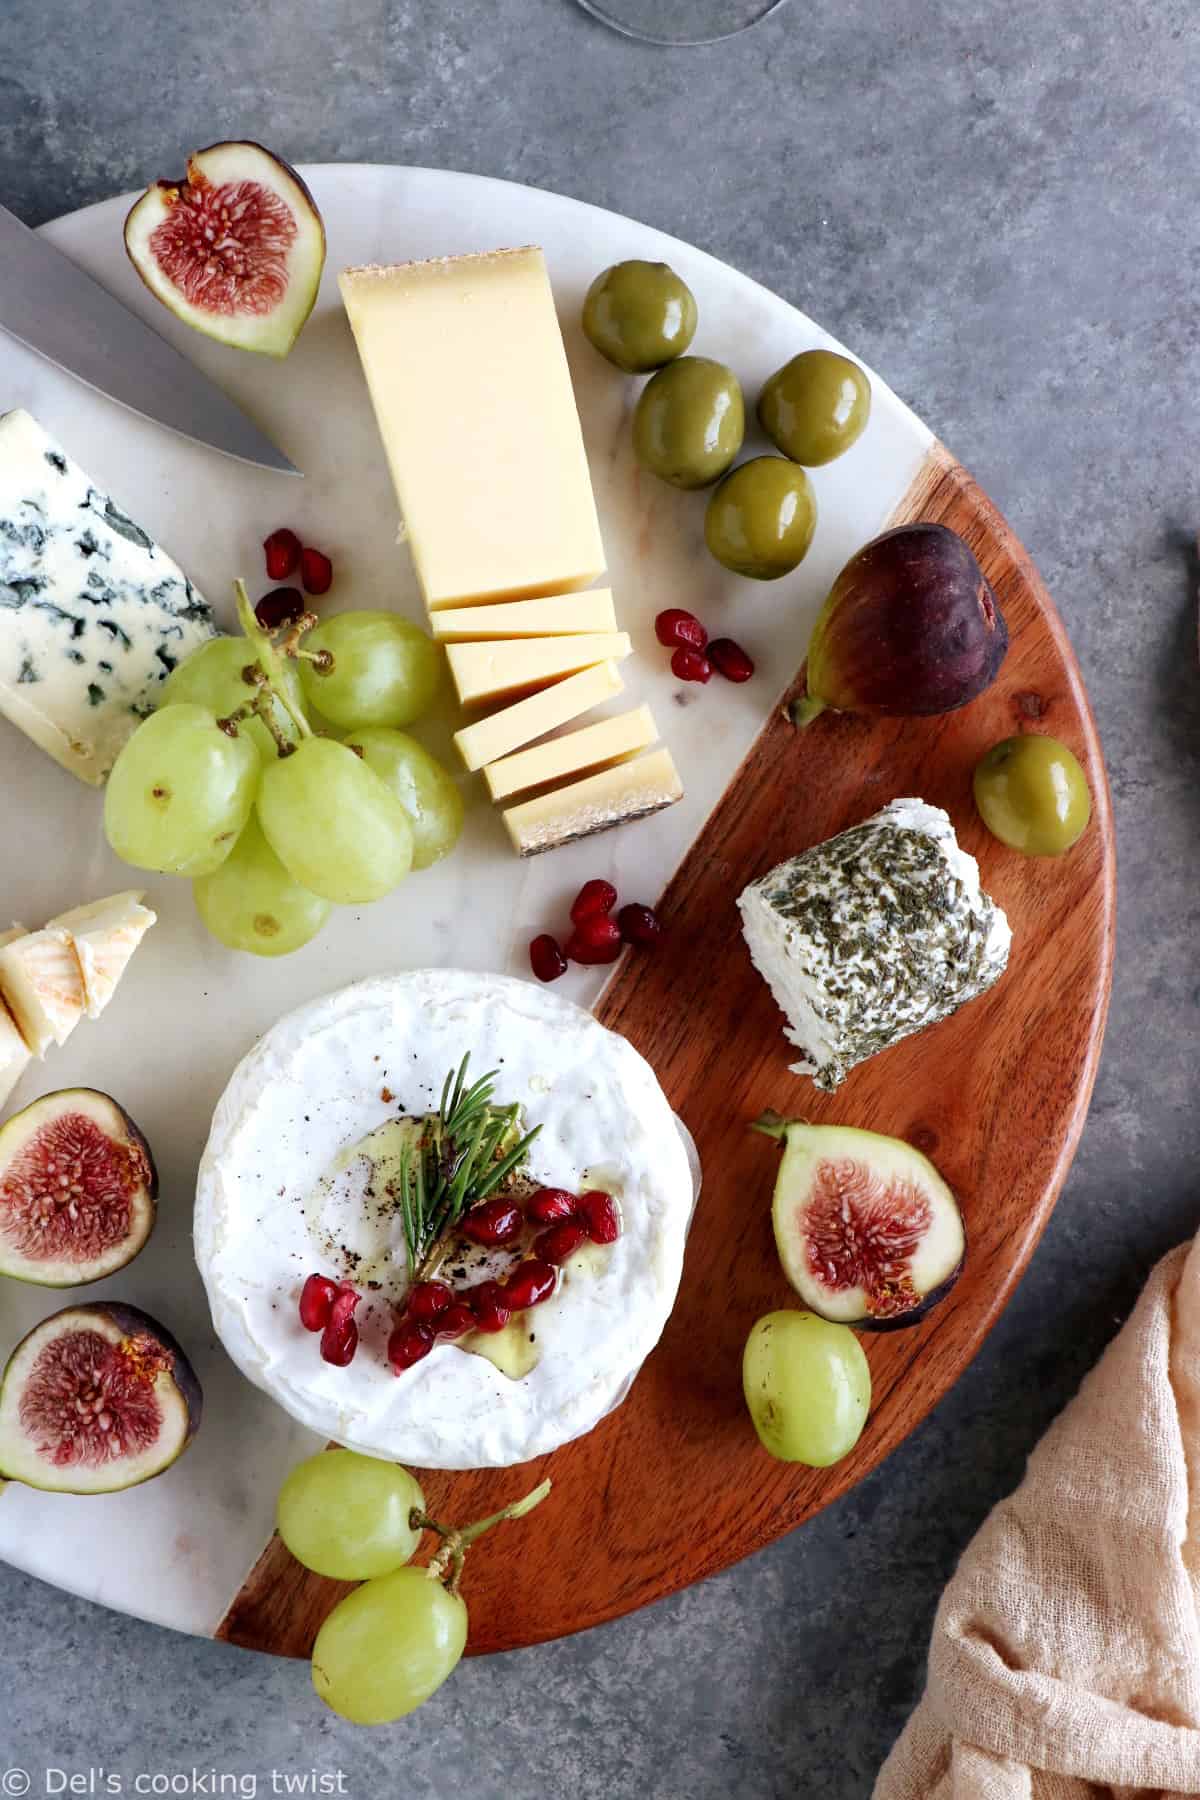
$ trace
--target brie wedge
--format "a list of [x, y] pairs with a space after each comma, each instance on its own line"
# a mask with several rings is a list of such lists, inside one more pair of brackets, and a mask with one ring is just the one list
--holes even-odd
[[83, 1015], [84, 995], [79, 965], [72, 947], [71, 936], [66, 930], [48, 927], [40, 931], [17, 936], [0, 948], [0, 994], [11, 1012], [24, 1039], [34, 1055], [42, 1059], [53, 1044], [63, 1045]]
[[85, 1007], [89, 1018], [98, 1018], [110, 1000], [133, 954], [147, 931], [156, 921], [156, 914], [141, 903], [142, 890], [131, 890], [69, 910], [51, 921], [49, 926], [67, 930], [71, 937], [82, 980]]
[[[692, 1171], [673, 1114], [649, 1066], [631, 1046], [580, 1009], [522, 980], [447, 970], [425, 970], [367, 981], [303, 1007], [278, 1023], [238, 1066], [218, 1106], [198, 1178], [194, 1247], [218, 1334], [240, 1369], [303, 1424], [366, 1454], [429, 1468], [506, 1466], [542, 1455], [589, 1430], [621, 1400], [662, 1331], [675, 1300], [693, 1197]], [[473, 1075], [495, 1070], [495, 1102], [521, 1105], [525, 1129], [540, 1126], [526, 1170], [532, 1181], [570, 1188], [602, 1187], [620, 1202], [622, 1235], [577, 1274], [569, 1263], [558, 1292], [526, 1316], [540, 1360], [515, 1380], [480, 1355], [446, 1342], [398, 1377], [389, 1369], [385, 1347], [407, 1284], [402, 1228], [395, 1205], [381, 1206], [364, 1142], [397, 1116], [436, 1109], [446, 1074], [468, 1053]], [[313, 1271], [351, 1280], [361, 1288], [359, 1351], [346, 1368], [328, 1365], [297, 1314], [301, 1286]]]

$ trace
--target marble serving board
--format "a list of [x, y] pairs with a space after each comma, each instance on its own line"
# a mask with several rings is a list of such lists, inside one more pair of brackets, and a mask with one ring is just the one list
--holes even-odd
[[[561, 917], [585, 877], [609, 876], [625, 898], [652, 900], [667, 886], [800, 662], [816, 610], [836, 569], [889, 518], [931, 451], [931, 434], [875, 375], [870, 427], [851, 455], [813, 475], [820, 515], [813, 548], [795, 577], [763, 586], [725, 574], [703, 549], [703, 496], [681, 494], [639, 473], [630, 450], [630, 417], [640, 384], [609, 368], [581, 337], [578, 322], [584, 292], [599, 268], [628, 256], [668, 259], [697, 293], [701, 317], [694, 350], [732, 363], [751, 398], [771, 370], [801, 349], [834, 341], [793, 307], [701, 252], [639, 224], [552, 194], [465, 175], [391, 167], [320, 166], [305, 170], [329, 230], [329, 263], [316, 310], [286, 364], [235, 353], [177, 326], [145, 291], [125, 258], [120, 231], [129, 200], [116, 199], [46, 226], [46, 236], [218, 380], [305, 472], [302, 481], [254, 470], [143, 422], [0, 334], [0, 411], [25, 406], [182, 565], [230, 625], [234, 576], [265, 592], [260, 540], [284, 523], [332, 555], [337, 577], [323, 608], [386, 607], [420, 620], [421, 606], [407, 552], [397, 544], [397, 508], [335, 283], [340, 267], [537, 243], [547, 254], [581, 411], [619, 620], [635, 641], [621, 704], [649, 701], [686, 784], [686, 800], [663, 815], [530, 862], [518, 862], [478, 777], [463, 778], [469, 816], [457, 854], [370, 908], [340, 910], [307, 949], [274, 963], [228, 953], [201, 929], [185, 883], [148, 877], [147, 896], [159, 916], [109, 1009], [21, 1082], [13, 1107], [54, 1088], [83, 1083], [109, 1089], [143, 1126], [163, 1179], [159, 1221], [149, 1247], [127, 1271], [85, 1293], [130, 1299], [168, 1323], [192, 1356], [206, 1393], [204, 1428], [186, 1456], [162, 1478], [129, 1493], [87, 1500], [8, 1487], [0, 1505], [0, 1557], [71, 1591], [168, 1625], [203, 1634], [215, 1631], [269, 1536], [281, 1476], [316, 1441], [236, 1373], [214, 1336], [190, 1248], [194, 1176], [214, 1105], [236, 1061], [281, 1013], [333, 987], [389, 969], [441, 963], [527, 975], [527, 940]], [[34, 926], [66, 907], [131, 885], [103, 838], [100, 795], [63, 772], [14, 729], [0, 721], [0, 915]], [[758, 673], [747, 685], [681, 686], [653, 635], [653, 617], [665, 605], [688, 606], [753, 652]], [[0, 1281], [0, 1349], [71, 1297]], [[596, 1001], [604, 972], [572, 970], [557, 990], [585, 1005]], [[449, 762], [453, 703], [417, 733]]]

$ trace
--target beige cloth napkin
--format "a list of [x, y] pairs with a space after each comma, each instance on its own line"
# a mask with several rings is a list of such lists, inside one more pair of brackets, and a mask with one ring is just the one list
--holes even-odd
[[1133, 1800], [1200, 1794], [1200, 1239], [1166, 1257], [1153, 1273], [1131, 1319], [1032, 1455], [1022, 1486], [995, 1509], [965, 1553], [942, 1599], [934, 1626], [926, 1693], [878, 1778], [873, 1800]]

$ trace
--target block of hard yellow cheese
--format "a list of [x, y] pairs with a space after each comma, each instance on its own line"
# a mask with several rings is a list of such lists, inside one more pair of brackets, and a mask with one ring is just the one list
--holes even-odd
[[340, 287], [369, 388], [424, 597], [430, 611], [480, 600], [559, 593], [589, 586], [604, 569], [605, 561], [577, 408], [543, 253], [530, 247], [403, 265], [347, 269], [340, 277]]
[[433, 639], [447, 643], [524, 638], [617, 631], [617, 624], [611, 589], [598, 588], [561, 595], [479, 606], [448, 608], [429, 615]]
[[605, 660], [619, 661], [630, 654], [632, 646], [627, 633], [591, 633], [582, 635], [447, 645], [446, 652], [450, 671], [460, 702], [464, 705], [481, 703], [534, 689]]
[[623, 691], [623, 682], [614, 662], [606, 661], [582, 671], [457, 731], [454, 741], [468, 769], [474, 771], [547, 734]]
[[644, 705], [501, 758], [483, 769], [484, 777], [493, 800], [500, 801], [518, 793], [627, 759], [657, 742], [658, 734], [650, 708]]
[[504, 810], [502, 815], [519, 856], [532, 856], [632, 820], [648, 816], [683, 798], [683, 787], [669, 751], [663, 747], [633, 761], [625, 762]]

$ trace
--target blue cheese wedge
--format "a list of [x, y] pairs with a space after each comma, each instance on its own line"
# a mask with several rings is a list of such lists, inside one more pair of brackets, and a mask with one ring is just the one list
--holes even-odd
[[90, 784], [101, 785], [135, 726], [155, 708], [160, 687], [177, 663], [217, 632], [211, 609], [176, 564], [74, 463], [26, 411], [17, 410], [0, 417], [0, 712], [63, 766]]
[[959, 847], [948, 814], [917, 798], [902, 798], [859, 825], [783, 863], [744, 890], [738, 901], [750, 955], [788, 1020], [785, 1036], [803, 1052], [793, 1072], [811, 1075], [817, 1086], [832, 1092], [856, 1064], [950, 1014], [991, 987], [1006, 968], [1012, 935], [1005, 914], [982, 892], [976, 861]]

